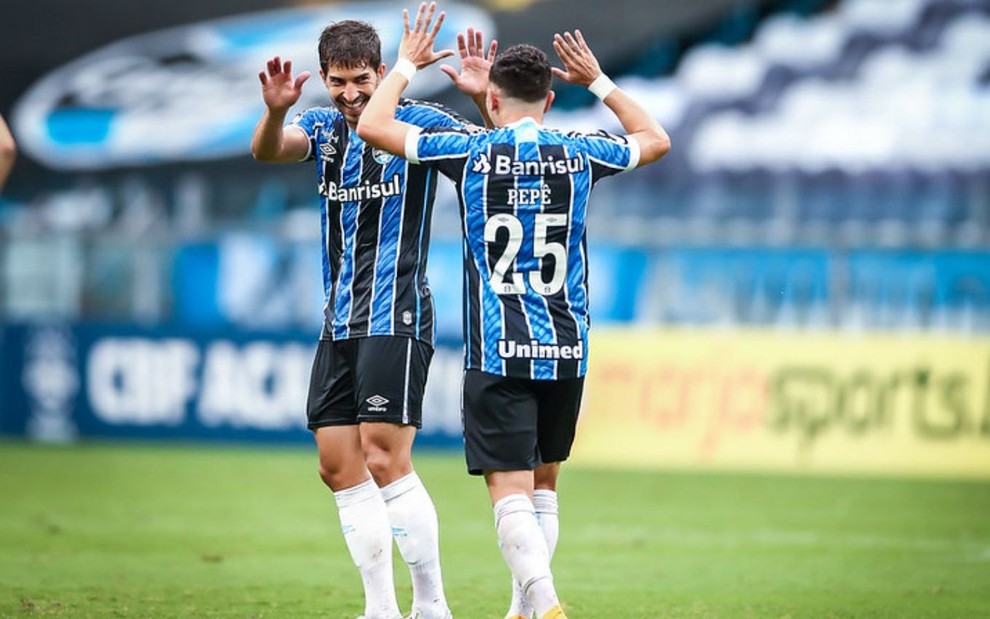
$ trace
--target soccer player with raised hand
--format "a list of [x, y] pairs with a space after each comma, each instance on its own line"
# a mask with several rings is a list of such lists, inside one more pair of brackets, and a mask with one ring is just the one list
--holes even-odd
[[[417, 428], [421, 427], [423, 395], [434, 343], [433, 303], [425, 273], [437, 174], [365, 143], [354, 130], [385, 74], [378, 35], [370, 24], [347, 19], [326, 27], [319, 40], [320, 77], [334, 106], [306, 109], [285, 125], [289, 109], [298, 102], [309, 72], [293, 75], [291, 61], [273, 57], [259, 76], [265, 108], [252, 137], [252, 152], [257, 160], [281, 163], [312, 161], [319, 193], [323, 247], [324, 321], [311, 376], [306, 415], [317, 446], [320, 478], [333, 493], [347, 548], [362, 577], [365, 600], [364, 619], [396, 619], [400, 617], [393, 578], [391, 544], [393, 537], [410, 571], [413, 588], [412, 619], [451, 619], [441, 579], [438, 518], [431, 498], [412, 466], [411, 451]], [[465, 119], [436, 103], [404, 99], [391, 111], [404, 122], [420, 126], [466, 127]], [[462, 73], [447, 68], [460, 89], [475, 100], [482, 100], [485, 85], [475, 72], [485, 77], [488, 66], [464, 49]], [[427, 58], [430, 63], [455, 54], [448, 50]]]
[[[462, 398], [466, 462], [470, 474], [483, 475], [492, 501], [499, 545], [523, 599], [511, 608], [510, 618], [564, 619], [550, 569], [550, 551], [558, 537], [556, 487], [561, 462], [568, 458], [575, 434], [588, 358], [588, 271], [585, 228], [590, 192], [599, 179], [659, 160], [671, 148], [667, 134], [645, 110], [604, 75], [580, 31], [555, 36], [553, 44], [565, 67], [552, 70], [544, 53], [531, 45], [516, 45], [496, 57], [490, 69], [484, 102], [495, 129], [479, 132], [453, 127], [416, 127], [394, 117], [405, 85], [438, 55], [432, 48], [443, 13], [431, 27], [432, 4], [425, 20], [422, 6], [413, 27], [404, 11], [404, 33], [396, 65], [372, 97], [358, 125], [358, 133], [367, 142], [424, 167], [434, 167], [457, 184], [464, 238], [464, 279], [465, 370]], [[552, 76], [586, 86], [606, 103], [627, 133], [564, 133], [542, 127], [543, 118], [553, 101]]]

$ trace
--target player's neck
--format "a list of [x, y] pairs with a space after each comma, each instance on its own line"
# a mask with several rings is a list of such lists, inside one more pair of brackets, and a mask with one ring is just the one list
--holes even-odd
[[507, 108], [503, 109], [496, 122], [497, 126], [506, 126], [517, 122], [526, 118], [531, 118], [542, 126], [544, 117], [544, 113], [541, 106], [518, 106], [520, 107]]

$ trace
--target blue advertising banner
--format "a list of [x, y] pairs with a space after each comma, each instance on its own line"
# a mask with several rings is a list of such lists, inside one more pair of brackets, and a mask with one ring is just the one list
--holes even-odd
[[[64, 442], [87, 438], [155, 439], [285, 443], [312, 441], [305, 427], [305, 402], [316, 337], [306, 333], [222, 331], [205, 333], [119, 325], [107, 326], [45, 323], [7, 325], [0, 338], [0, 433], [42, 441]], [[461, 349], [449, 345], [437, 347], [424, 406], [424, 428], [417, 439], [417, 445], [448, 447], [461, 445], [459, 403]]]

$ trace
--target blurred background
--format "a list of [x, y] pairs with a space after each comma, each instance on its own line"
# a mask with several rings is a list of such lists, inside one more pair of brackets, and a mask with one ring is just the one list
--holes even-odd
[[[660, 164], [604, 181], [595, 190], [589, 227], [594, 334], [588, 390], [576, 458], [603, 464], [990, 476], [990, 0], [615, 0], [445, 1], [444, 48], [469, 24], [507, 45], [528, 41], [550, 52], [553, 32], [580, 28], [611, 77], [651, 110], [672, 136], [673, 150]], [[400, 32], [399, 11], [416, 3], [224, 0], [135, 3], [123, 0], [39, 1], [0, 4], [0, 110], [18, 141], [19, 157], [0, 202], [0, 434], [52, 443], [112, 437], [217, 441], [308, 442], [303, 411], [310, 364], [321, 321], [320, 232], [314, 170], [310, 165], [272, 166], [252, 161], [248, 140], [262, 109], [257, 73], [271, 55], [292, 58], [297, 69], [317, 72], [316, 41], [324, 24], [349, 17], [371, 21], [382, 33], [385, 62], [393, 62]], [[459, 397], [461, 354], [459, 217], [452, 187], [440, 182], [429, 271], [437, 307], [438, 347], [428, 386], [426, 424], [417, 445], [456, 448], [460, 445]], [[621, 130], [606, 108], [585, 90], [559, 84], [549, 127]], [[476, 120], [476, 113], [435, 69], [418, 76], [412, 96], [440, 100]], [[327, 103], [326, 91], [312, 78], [297, 109]]]

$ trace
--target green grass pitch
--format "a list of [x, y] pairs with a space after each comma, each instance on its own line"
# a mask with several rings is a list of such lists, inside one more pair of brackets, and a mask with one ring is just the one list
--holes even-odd
[[[561, 481], [561, 538], [554, 564], [557, 587], [571, 619], [685, 619], [990, 618], [990, 482], [778, 476], [748, 474], [599, 470], [573, 463], [566, 466]], [[147, 618], [354, 618], [363, 610], [359, 580], [343, 544], [332, 499], [316, 477], [313, 450], [145, 445], [42, 447], [0, 441], [0, 617]], [[492, 516], [482, 481], [467, 476], [459, 454], [416, 453], [417, 467], [438, 506], [446, 590], [457, 619], [501, 619], [507, 605], [510, 578], [496, 546]], [[396, 552], [396, 576], [400, 602], [407, 611], [411, 596], [408, 573]]]

